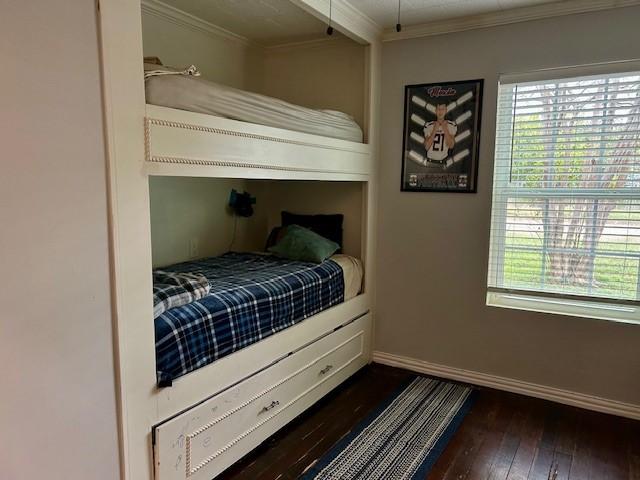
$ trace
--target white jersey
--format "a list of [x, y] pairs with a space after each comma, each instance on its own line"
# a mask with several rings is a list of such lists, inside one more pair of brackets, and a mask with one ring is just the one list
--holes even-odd
[[[435, 161], [444, 161], [449, 155], [449, 148], [446, 143], [445, 136], [442, 126], [439, 126], [433, 138], [433, 142], [431, 146], [427, 151], [427, 159]], [[455, 137], [457, 131], [457, 127], [456, 123], [445, 119], [445, 125], [449, 132], [449, 134]], [[436, 122], [432, 121], [427, 123], [424, 128], [424, 133], [425, 139], [429, 138], [433, 131]]]

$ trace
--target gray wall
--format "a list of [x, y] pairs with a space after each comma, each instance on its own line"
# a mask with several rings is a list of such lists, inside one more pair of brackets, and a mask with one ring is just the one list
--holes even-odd
[[[640, 326], [487, 307], [485, 301], [489, 240], [497, 84], [499, 74], [606, 61], [640, 58], [640, 7], [633, 7], [397, 42], [385, 43], [383, 49], [382, 123], [378, 247], [378, 281], [376, 350], [402, 355], [440, 364], [532, 382], [633, 403], [640, 404]], [[400, 193], [404, 84], [485, 78], [478, 189], [478, 194]]]
[[2, 277], [0, 292], [0, 362], [2, 366], [0, 410], [0, 478], [15, 480], [114, 480], [119, 478], [118, 444], [110, 298], [105, 162], [95, 6], [91, 1], [4, 0], [0, 7], [0, 57], [3, 63], [0, 81], [0, 135], [2, 147], [0, 182], [0, 270]]

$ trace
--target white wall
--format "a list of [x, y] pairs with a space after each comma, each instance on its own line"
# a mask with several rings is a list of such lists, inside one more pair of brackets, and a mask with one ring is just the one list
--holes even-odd
[[[160, 267], [190, 259], [218, 255], [226, 252], [230, 249], [236, 251], [254, 251], [263, 249], [267, 234], [264, 202], [265, 198], [249, 185], [248, 181], [241, 179], [226, 179], [175, 177], [150, 177], [150, 195], [153, 267]], [[249, 218], [237, 217], [235, 241], [233, 237], [234, 217], [231, 210], [227, 207], [231, 188], [258, 196], [258, 201], [254, 208], [255, 214]], [[192, 252], [190, 247], [193, 240], [197, 242], [199, 252]]]
[[265, 51], [262, 93], [310, 108], [338, 110], [350, 114], [363, 129], [365, 90], [365, 47], [346, 38], [342, 37], [332, 40], [289, 47], [270, 48]]
[[[558, 18], [384, 44], [383, 50], [382, 123], [378, 242], [378, 280], [376, 349], [440, 364], [503, 376], [633, 403], [640, 404], [640, 327], [601, 321], [485, 307], [497, 86], [499, 73], [528, 71], [537, 69], [636, 58], [640, 58], [639, 36], [640, 8], [635, 7]], [[477, 194], [400, 193], [403, 112], [403, 86], [409, 84], [462, 80], [484, 78], [485, 84]]]
[[0, 56], [3, 62], [0, 103], [0, 129], [3, 149], [0, 179], [0, 271], [4, 275], [0, 292], [0, 362], [3, 366], [0, 406], [0, 478], [14, 480], [103, 480], [119, 479], [118, 446], [110, 298], [105, 163], [96, 20], [94, 2], [72, 0], [64, 2], [5, 0], [0, 8]]
[[198, 67], [204, 78], [223, 84], [239, 88], [256, 91], [260, 88], [262, 76], [262, 53], [261, 49], [249, 46], [234, 40], [228, 39], [221, 36], [213, 35], [182, 25], [173, 22], [143, 10], [142, 20], [143, 32], [143, 46], [144, 56], [155, 56], [160, 58], [165, 66], [183, 67], [194, 64]]
[[[151, 224], [153, 265], [159, 267], [195, 258], [219, 255], [229, 250], [233, 236], [234, 218], [227, 206], [230, 190], [248, 191], [257, 198], [253, 216], [248, 218], [238, 217], [236, 235], [231, 251], [263, 251], [270, 230], [281, 223], [281, 210], [304, 214], [327, 214], [340, 213], [344, 214], [343, 239], [344, 253], [361, 257], [361, 239], [363, 192], [361, 184], [353, 182], [274, 181], [177, 177], [150, 177]], [[198, 242], [199, 251], [194, 255], [190, 250], [190, 242], [194, 239]]]

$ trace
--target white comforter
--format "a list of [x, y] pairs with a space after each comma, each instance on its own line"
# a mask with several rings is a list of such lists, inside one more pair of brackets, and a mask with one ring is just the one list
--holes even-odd
[[[155, 65], [145, 65], [146, 102], [150, 104], [207, 114], [221, 116], [232, 119], [335, 138], [362, 143], [363, 137], [362, 131], [352, 117], [344, 113], [328, 110], [316, 110], [299, 106], [274, 98], [221, 85], [201, 78], [188, 71], [168, 73], [169, 69]], [[155, 74], [148, 71], [152, 69], [156, 70]]]

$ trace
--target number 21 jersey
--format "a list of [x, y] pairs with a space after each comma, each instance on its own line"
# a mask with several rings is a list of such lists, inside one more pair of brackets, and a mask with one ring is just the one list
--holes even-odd
[[[449, 155], [449, 148], [446, 143], [444, 131], [440, 125], [438, 128], [434, 136], [432, 145], [427, 151], [427, 159], [434, 161], [444, 161]], [[457, 127], [456, 123], [445, 119], [445, 124], [451, 136], [455, 136], [457, 131]], [[424, 131], [425, 139], [431, 135], [437, 122], [433, 121], [425, 124]]]

